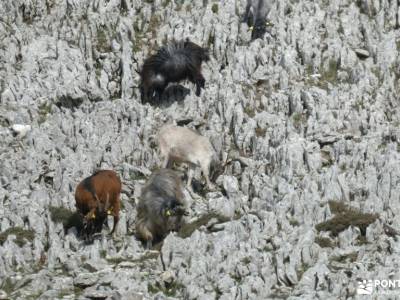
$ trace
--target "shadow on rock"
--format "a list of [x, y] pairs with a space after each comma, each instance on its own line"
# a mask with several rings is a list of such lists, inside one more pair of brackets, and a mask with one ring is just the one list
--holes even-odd
[[190, 89], [187, 88], [181, 85], [169, 85], [165, 90], [162, 95], [154, 98], [149, 104], [162, 108], [166, 108], [170, 106], [175, 102], [182, 102], [185, 98], [186, 96], [190, 94]]

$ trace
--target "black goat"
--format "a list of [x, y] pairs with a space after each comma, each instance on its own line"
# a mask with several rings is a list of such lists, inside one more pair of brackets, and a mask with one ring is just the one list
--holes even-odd
[[268, 12], [268, 8], [266, 2], [271, 0], [247, 0], [246, 10], [244, 15], [243, 22], [247, 22], [248, 26], [252, 29], [252, 34], [251, 39], [254, 40], [259, 38], [263, 38], [266, 31], [266, 16]]
[[178, 82], [182, 80], [187, 79], [196, 85], [196, 95], [200, 96], [201, 90], [205, 85], [205, 80], [201, 72], [201, 65], [203, 61], [209, 61], [208, 49], [203, 48], [187, 40], [182, 41], [172, 41], [158, 50], [158, 52], [146, 59], [140, 73], [141, 79], [141, 84], [140, 86], [142, 101], [146, 102], [153, 99], [157, 96], [160, 97], [167, 86], [169, 82]]

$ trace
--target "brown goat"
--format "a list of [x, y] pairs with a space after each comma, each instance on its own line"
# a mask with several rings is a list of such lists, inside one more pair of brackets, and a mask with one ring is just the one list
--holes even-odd
[[121, 183], [120, 179], [114, 171], [108, 170], [98, 170], [92, 175], [86, 178], [79, 183], [76, 189], [75, 196], [77, 210], [82, 214], [83, 218], [84, 227], [87, 236], [100, 231], [107, 217], [107, 214], [112, 214], [114, 218], [113, 228], [110, 234], [113, 234], [116, 228], [119, 218]]
[[182, 224], [182, 216], [187, 214], [185, 213], [186, 205], [182, 189], [182, 183], [180, 178], [175, 171], [168, 169], [160, 169], [152, 174], [148, 181], [141, 191], [141, 195], [137, 209], [136, 233], [139, 239], [146, 243], [147, 248], [151, 248], [153, 243], [161, 241], [170, 231], [178, 231]]

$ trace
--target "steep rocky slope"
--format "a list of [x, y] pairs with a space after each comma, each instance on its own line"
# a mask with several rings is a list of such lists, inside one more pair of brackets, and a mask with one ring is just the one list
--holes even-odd
[[[250, 32], [241, 19], [246, 1], [122, 0], [2, 0], [0, 7], [0, 298], [23, 299], [222, 299], [356, 299], [357, 281], [365, 279], [400, 279], [399, 262], [400, 201], [399, 106], [400, 82], [400, 7], [398, 1], [381, 0], [335, 1], [279, 0], [271, 4], [268, 31], [263, 40], [250, 41]], [[133, 234], [136, 201], [145, 180], [161, 164], [152, 138], [162, 123], [184, 120], [210, 138], [223, 159], [230, 157], [238, 158], [218, 180], [219, 192], [202, 193], [200, 200], [186, 195], [191, 204], [190, 225], [182, 233], [168, 235], [161, 250], [163, 259], [154, 251], [146, 251]], [[211, 60], [202, 67], [207, 85], [200, 98], [194, 95], [194, 86], [187, 82], [169, 89], [161, 106], [142, 105], [139, 98], [137, 69], [144, 59], [167, 40], [186, 38], [210, 48]], [[97, 168], [116, 169], [123, 180], [122, 209], [117, 238], [113, 239], [104, 234], [91, 245], [86, 245], [76, 237], [76, 229], [60, 222], [69, 210], [74, 211], [74, 190], [78, 182]], [[22, 132], [14, 125], [29, 125]]]

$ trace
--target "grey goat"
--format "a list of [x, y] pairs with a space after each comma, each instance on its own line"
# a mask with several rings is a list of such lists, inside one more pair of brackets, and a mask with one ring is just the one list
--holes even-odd
[[268, 12], [270, 8], [268, 6], [266, 2], [272, 0], [247, 0], [246, 10], [243, 18], [243, 22], [247, 22], [248, 26], [252, 29], [252, 40], [258, 39], [263, 37], [266, 31], [266, 17]]
[[153, 173], [144, 187], [143, 187], [137, 209], [136, 233], [139, 239], [146, 243], [147, 248], [151, 248], [154, 242], [159, 242], [171, 231], [178, 231], [182, 224], [182, 218], [186, 213], [186, 202], [183, 195], [181, 179], [175, 171], [168, 169], [159, 169]]

